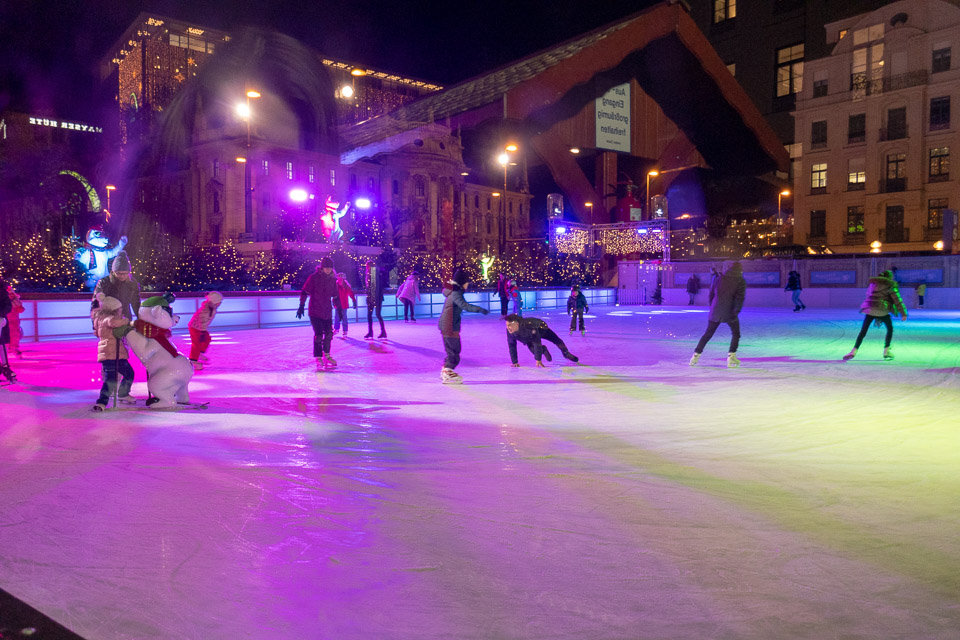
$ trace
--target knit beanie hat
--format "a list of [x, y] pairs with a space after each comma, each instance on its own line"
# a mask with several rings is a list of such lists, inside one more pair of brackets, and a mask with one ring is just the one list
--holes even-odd
[[211, 304], [215, 305], [219, 305], [222, 301], [223, 297], [222, 294], [216, 291], [210, 291], [206, 296], [206, 300], [210, 302]]
[[334, 262], [330, 256], [325, 256], [321, 261], [321, 268], [334, 268]]
[[100, 308], [110, 311], [114, 311], [118, 310], [122, 307], [122, 303], [116, 298], [107, 295], [102, 292], [97, 294], [97, 298]]
[[458, 269], [454, 271], [454, 272], [448, 284], [455, 284], [461, 287], [465, 285], [468, 280], [468, 274], [462, 269]]
[[111, 268], [111, 273], [129, 273], [131, 270], [130, 261], [125, 251], [120, 251], [114, 259]]

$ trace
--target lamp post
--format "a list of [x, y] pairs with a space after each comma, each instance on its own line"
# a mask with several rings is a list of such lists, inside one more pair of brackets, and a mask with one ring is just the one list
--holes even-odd
[[646, 188], [645, 192], [646, 204], [646, 211], [648, 220], [652, 219], [651, 210], [651, 198], [649, 188], [650, 182], [650, 178], [658, 176], [659, 174], [658, 170], [654, 169], [655, 170], [648, 171], [646, 175]]
[[110, 202], [111, 192], [116, 189], [116, 185], [106, 185], [107, 206], [104, 212], [105, 214], [105, 222], [109, 222], [111, 214], [110, 207]]
[[257, 91], [253, 90], [246, 90], [246, 102], [237, 106], [237, 111], [241, 118], [246, 121], [246, 130], [247, 134], [246, 147], [246, 157], [243, 163], [244, 167], [244, 227], [245, 233], [253, 233], [252, 198], [252, 180], [250, 163], [251, 131], [251, 122], [252, 112], [250, 106], [250, 99], [260, 98], [261, 94]]
[[506, 237], [506, 215], [507, 169], [510, 163], [510, 157], [509, 152], [514, 152], [518, 151], [518, 145], [511, 143], [505, 146], [503, 152], [498, 155], [497, 160], [499, 164], [503, 167], [503, 191], [500, 200], [498, 227], [498, 254], [502, 258], [505, 253]]
[[782, 203], [782, 197], [791, 195], [791, 192], [788, 190], [783, 190], [778, 193], [778, 202], [777, 225], [777, 233], [778, 243], [781, 239], [782, 235], [783, 218], [782, 220], [782, 211], [781, 207]]

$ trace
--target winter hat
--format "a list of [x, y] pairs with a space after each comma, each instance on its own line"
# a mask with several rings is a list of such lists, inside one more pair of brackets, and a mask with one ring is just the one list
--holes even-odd
[[130, 261], [125, 251], [120, 251], [114, 259], [111, 268], [111, 273], [129, 273], [131, 269]]
[[118, 299], [101, 292], [97, 294], [97, 298], [100, 308], [110, 311], [114, 311], [118, 310], [122, 307], [122, 303]]
[[465, 285], [468, 280], [468, 274], [462, 269], [457, 269], [453, 274], [451, 278], [448, 283], [457, 285], [461, 287]]
[[222, 302], [223, 298], [222, 294], [216, 291], [210, 291], [206, 296], [206, 300], [210, 302], [210, 303], [214, 305], [218, 305]]
[[572, 291], [578, 291], [580, 290], [580, 286], [576, 284], [575, 284], [571, 286]]
[[885, 278], [893, 280], [893, 273], [889, 270], [885, 270], [879, 274], [879, 276]]
[[330, 256], [325, 256], [321, 261], [321, 268], [334, 268], [334, 262]]

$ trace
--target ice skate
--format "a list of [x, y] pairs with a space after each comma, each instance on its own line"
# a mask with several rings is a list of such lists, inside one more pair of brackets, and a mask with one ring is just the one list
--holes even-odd
[[689, 366], [693, 366], [697, 365], [699, 359], [701, 354], [695, 352], [691, 357], [689, 362]]
[[339, 333], [339, 329], [334, 329], [333, 334], [335, 336], [337, 336]]
[[91, 411], [96, 412], [104, 412], [106, 408], [105, 405], [97, 404], [95, 404], [91, 409]]
[[194, 370], [202, 370], [204, 367], [202, 363], [202, 362], [195, 360], [190, 360], [191, 365], [193, 366]]
[[570, 351], [565, 351], [563, 354], [564, 357], [569, 360], [575, 363], [579, 363], [579, 358], [571, 353]]
[[461, 376], [452, 369], [447, 368], [443, 368], [441, 372], [441, 382], [444, 384], [462, 384], [463, 380]]
[[571, 329], [570, 328], [568, 335], [571, 336], [573, 335], [573, 331], [575, 330]]
[[16, 376], [12, 369], [9, 365], [3, 365], [0, 369], [0, 374], [7, 378], [10, 383], [14, 383], [17, 381]]
[[373, 333], [371, 329], [364, 337], [366, 339], [372, 339], [373, 337]]
[[585, 337], [586, 330], [584, 329], [583, 328], [580, 332], [581, 337]]
[[323, 370], [324, 366], [324, 362], [322, 357], [317, 357], [316, 360], [316, 370], [319, 371]]
[[853, 348], [848, 354], [844, 355], [842, 359], [845, 361], [847, 361], [852, 359], [856, 356], [857, 352], [857, 348]]
[[210, 360], [205, 354], [201, 353], [198, 358], [199, 362], [204, 363], [210, 363]]
[[386, 339], [387, 337], [387, 333], [384, 331], [383, 331], [377, 336], [379, 340], [380, 339]]
[[329, 354], [325, 354], [322, 358], [322, 362], [324, 367], [329, 368], [336, 368], [337, 364], [336, 360]]
[[894, 355], [891, 348], [890, 347], [886, 347], [883, 352], [883, 356], [884, 360], [892, 360], [894, 359]]
[[117, 403], [128, 404], [135, 404], [137, 401], [137, 399], [129, 394], [117, 397]]
[[345, 329], [343, 331], [343, 336], [345, 339], [348, 335], [348, 331], [349, 330]]
[[410, 322], [412, 323], [416, 323], [417, 322], [415, 318], [411, 318]]
[[737, 356], [735, 352], [732, 352], [728, 354], [727, 364], [728, 368], [736, 368], [740, 366], [740, 361]]
[[801, 310], [801, 308], [798, 304], [793, 310], [795, 312], [797, 312]]

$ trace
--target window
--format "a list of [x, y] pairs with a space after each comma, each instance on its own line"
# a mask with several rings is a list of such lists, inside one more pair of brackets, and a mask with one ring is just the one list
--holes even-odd
[[480, 205], [480, 200], [479, 195], [475, 195], [474, 198], [474, 207], [478, 209], [479, 209]]
[[214, 214], [220, 214], [220, 196], [219, 192], [213, 192], [213, 210]]
[[864, 220], [864, 206], [847, 206], [847, 222], [846, 233], [849, 235], [865, 233]]
[[850, 115], [848, 121], [848, 142], [849, 144], [865, 142], [865, 114], [863, 113]]
[[368, 183], [367, 186], [368, 190], [373, 191], [375, 188], [375, 179], [371, 177], [371, 178], [368, 179]]
[[884, 24], [879, 24], [856, 30], [853, 35], [853, 44], [854, 48], [852, 57], [850, 89], [856, 92], [861, 97], [882, 89], [882, 80], [884, 69], [884, 47], [883, 42], [877, 42], [884, 37]]
[[294, 177], [293, 163], [289, 161], [285, 163], [285, 171], [287, 179], [292, 180]]
[[315, 181], [315, 167], [311, 165], [309, 166], [308, 167], [308, 179], [309, 183], [314, 183]]
[[493, 225], [492, 216], [487, 214], [486, 219], [486, 233], [489, 235], [493, 233], [492, 229]]
[[480, 218], [479, 214], [478, 214], [474, 216], [474, 234], [479, 235], [480, 231]]
[[826, 238], [826, 210], [812, 210], [810, 214], [810, 232], [808, 236], [818, 238]]
[[951, 47], [947, 44], [940, 43], [934, 47], [932, 55], [932, 72], [934, 73], [946, 71], [950, 70], [951, 64]]
[[950, 125], [950, 96], [943, 97], [933, 98], [930, 101], [930, 123], [929, 127], [931, 131], [936, 130], [948, 129]]
[[732, 19], [736, 17], [736, 0], [714, 0], [713, 5], [714, 9], [713, 14], [713, 22], [716, 24]]
[[804, 43], [778, 49], [776, 53], [777, 59], [776, 82], [776, 96], [781, 97], [795, 94], [802, 90]]
[[887, 154], [887, 166], [885, 188], [885, 192], [903, 191], [906, 187], [906, 153]]
[[265, 159], [261, 161], [261, 166], [262, 174], [265, 176], [269, 175], [269, 161]]
[[358, 189], [357, 188], [357, 175], [355, 174], [351, 174], [350, 177], [350, 188], [354, 190]]
[[943, 225], [943, 212], [948, 206], [948, 199], [944, 198], [938, 198], [928, 200], [928, 218], [927, 227], [930, 229], [942, 229]]
[[811, 193], [825, 193], [827, 185], [827, 163], [816, 163], [812, 165], [811, 176]]
[[885, 237], [882, 239], [886, 242], [904, 242], [908, 240], [908, 235], [904, 226], [904, 207], [899, 205], [890, 205], [886, 206]]
[[887, 126], [884, 139], [889, 140], [901, 139], [907, 137], [906, 111], [905, 107], [889, 109], [887, 113]]
[[487, 211], [490, 211], [491, 209], [491, 198], [488, 197], [486, 201], [486, 207]]
[[220, 164], [218, 159], [214, 159], [213, 162], [213, 177], [215, 178], [219, 178], [220, 176]]
[[392, 191], [393, 195], [399, 195], [399, 181], [397, 180], [393, 180], [392, 183]]
[[848, 177], [847, 190], [849, 191], [865, 189], [865, 158], [854, 158], [849, 160], [848, 165]]
[[425, 197], [425, 182], [423, 178], [419, 176], [415, 178], [415, 184], [414, 195], [417, 197]]
[[822, 97], [828, 95], [828, 77], [826, 71], [818, 71], [814, 73], [813, 90], [813, 97]]
[[336, 173], [334, 169], [330, 169], [329, 172], [329, 180], [330, 186], [336, 186]]
[[731, 63], [726, 65], [726, 67], [730, 73], [731, 75], [736, 76], [736, 63]]
[[929, 155], [929, 182], [937, 182], [949, 180], [949, 173], [950, 155], [949, 146], [930, 148]]
[[812, 122], [811, 135], [811, 148], [815, 149], [820, 148], [825, 148], [827, 145], [827, 121], [824, 120], [820, 121]]
[[508, 210], [509, 214], [513, 214], [513, 203], [511, 200], [508, 205]]

